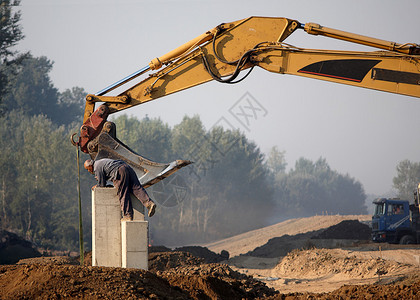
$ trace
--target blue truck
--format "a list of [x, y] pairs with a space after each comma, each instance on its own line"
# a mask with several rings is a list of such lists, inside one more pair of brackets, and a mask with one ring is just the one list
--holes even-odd
[[414, 194], [414, 202], [412, 205], [408, 200], [380, 198], [373, 201], [375, 209], [372, 218], [372, 240], [375, 242], [381, 242], [405, 244], [420, 244], [420, 225], [419, 202], [420, 193], [418, 188]]

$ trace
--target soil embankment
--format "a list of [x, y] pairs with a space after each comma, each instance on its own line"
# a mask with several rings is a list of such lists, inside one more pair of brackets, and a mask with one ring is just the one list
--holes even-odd
[[[187, 246], [171, 250], [163, 246], [149, 248], [149, 271], [119, 268], [91, 267], [90, 253], [85, 256], [85, 266], [80, 266], [77, 258], [65, 256], [25, 258], [16, 263], [0, 265], [0, 299], [72, 299], [76, 298], [101, 299], [351, 299], [416, 299], [420, 293], [420, 247], [416, 245], [401, 245], [374, 244], [369, 241], [370, 229], [365, 222], [369, 220], [369, 216], [318, 216], [291, 220], [204, 246]], [[32, 249], [32, 244], [18, 243]]]

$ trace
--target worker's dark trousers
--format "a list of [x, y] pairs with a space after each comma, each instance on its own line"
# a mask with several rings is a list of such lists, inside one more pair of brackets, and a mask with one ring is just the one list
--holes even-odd
[[112, 182], [114, 182], [114, 186], [118, 189], [117, 193], [119, 197], [120, 201], [121, 208], [124, 216], [133, 216], [133, 208], [130, 195], [131, 193], [135, 195], [135, 197], [139, 199], [146, 208], [153, 203], [145, 190], [140, 183], [134, 170], [130, 166], [126, 165], [123, 165], [119, 167], [117, 179]]

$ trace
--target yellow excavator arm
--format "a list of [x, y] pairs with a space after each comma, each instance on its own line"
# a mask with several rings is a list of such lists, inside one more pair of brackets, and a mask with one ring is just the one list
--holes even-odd
[[[106, 119], [108, 115], [212, 80], [228, 83], [235, 83], [243, 79], [257, 66], [275, 73], [296, 75], [410, 96], [420, 98], [420, 46], [414, 43], [400, 44], [328, 28], [312, 23], [302, 24], [298, 21], [285, 18], [252, 17], [234, 22], [222, 24], [160, 57], [152, 60], [149, 65], [95, 94], [87, 94], [83, 125], [79, 142], [72, 142], [79, 145], [83, 151], [95, 158], [98, 154], [99, 136], [103, 131], [114, 137], [112, 125]], [[310, 34], [319, 35], [378, 48], [372, 52], [323, 50], [298, 48], [284, 43], [285, 39], [299, 28]], [[116, 96], [106, 95], [113, 90], [146, 73], [149, 76]], [[95, 110], [96, 102], [104, 102], [101, 106]]]

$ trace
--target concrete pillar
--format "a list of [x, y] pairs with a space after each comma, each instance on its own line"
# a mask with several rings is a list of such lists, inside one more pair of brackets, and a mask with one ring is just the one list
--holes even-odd
[[141, 269], [148, 270], [148, 221], [125, 221], [121, 222], [122, 228], [122, 268], [137, 268]]
[[92, 266], [120, 267], [148, 269], [148, 222], [144, 220], [144, 207], [137, 198], [132, 195], [132, 200], [134, 212], [134, 221], [121, 221], [121, 210], [116, 188], [106, 188], [96, 187], [92, 192]]
[[115, 188], [106, 188], [96, 187], [92, 192], [92, 266], [121, 267], [122, 256], [121, 255], [121, 211], [117, 194]]

